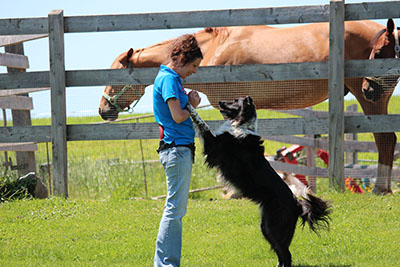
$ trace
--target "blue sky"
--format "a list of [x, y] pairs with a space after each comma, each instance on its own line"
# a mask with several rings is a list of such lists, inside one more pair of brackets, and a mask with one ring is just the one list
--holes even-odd
[[[0, 11], [0, 18], [33, 17], [46, 17], [52, 9], [64, 9], [64, 16], [139, 13], [223, 9], [296, 6], [305, 5], [316, 5], [329, 4], [329, 1], [313, 0], [304, 1], [292, 0], [271, 1], [249, 0], [212, 1], [208, 0], [196, 1], [159, 1], [130, 1], [114, 0], [110, 1], [100, 0], [93, 1], [75, 0], [20, 0], [6, 1], [2, 0]], [[113, 60], [120, 54], [130, 48], [142, 48], [160, 41], [178, 36], [184, 33], [194, 32], [199, 29], [180, 29], [178, 30], [108, 32], [104, 33], [77, 33], [65, 35], [65, 62], [67, 70], [84, 69], [102, 69], [109, 68]], [[73, 116], [77, 110], [83, 111], [83, 115], [96, 113], [103, 87], [92, 87], [88, 88], [71, 88], [67, 90], [67, 112]], [[24, 44], [25, 53], [28, 57], [30, 62], [30, 71], [49, 70], [48, 47], [48, 38], [38, 40], [31, 41]], [[35, 117], [46, 116], [49, 112], [48, 93], [33, 93], [35, 110], [31, 113]], [[135, 112], [151, 111], [151, 94], [147, 93], [138, 105]], [[346, 3], [370, 2], [372, 1], [353, 1], [347, 0]], [[0, 67], [0, 73], [6, 72], [6, 67]], [[84, 106], [76, 99], [85, 99]], [[0, 48], [0, 52], [4, 52], [4, 48]], [[386, 21], [377, 21], [384, 24]], [[399, 20], [395, 21], [400, 24]]]

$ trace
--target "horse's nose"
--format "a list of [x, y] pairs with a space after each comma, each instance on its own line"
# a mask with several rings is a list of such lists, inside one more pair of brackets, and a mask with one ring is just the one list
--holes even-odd
[[100, 107], [99, 106], [98, 112], [102, 119], [106, 121], [113, 121], [117, 119], [118, 117], [118, 112], [117, 112], [112, 109], [105, 110]]

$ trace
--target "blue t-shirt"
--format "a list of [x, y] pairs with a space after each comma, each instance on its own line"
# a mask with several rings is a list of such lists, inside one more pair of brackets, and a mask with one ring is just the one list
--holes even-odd
[[179, 99], [182, 110], [188, 104], [188, 96], [185, 91], [180, 77], [176, 72], [166, 66], [162, 65], [161, 64], [159, 72], [154, 82], [153, 89], [153, 109], [156, 122], [164, 128], [164, 142], [170, 144], [174, 141], [176, 145], [182, 145], [189, 144], [194, 142], [195, 132], [193, 128], [192, 120], [189, 118], [180, 123], [176, 123], [173, 119], [166, 100], [173, 98]]

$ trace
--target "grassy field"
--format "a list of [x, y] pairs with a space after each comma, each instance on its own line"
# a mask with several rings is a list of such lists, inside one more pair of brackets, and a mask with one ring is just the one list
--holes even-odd
[[[155, 239], [164, 201], [111, 199], [107, 200], [66, 200], [58, 198], [52, 198], [47, 200], [21, 200], [0, 204], [0, 266], [152, 266]], [[299, 224], [291, 246], [294, 266], [302, 267], [309, 266], [398, 266], [400, 255], [398, 251], [400, 207], [400, 194], [382, 197], [366, 194], [338, 193], [327, 191], [319, 195], [331, 201], [334, 209], [330, 230], [320, 232], [320, 237], [311, 232], [307, 226], [302, 230]], [[188, 212], [184, 219], [184, 228], [182, 266], [244, 266], [275, 266], [277, 262], [275, 254], [269, 250], [269, 246], [259, 231], [259, 216], [257, 206], [246, 200], [200, 200], [189, 200]]]

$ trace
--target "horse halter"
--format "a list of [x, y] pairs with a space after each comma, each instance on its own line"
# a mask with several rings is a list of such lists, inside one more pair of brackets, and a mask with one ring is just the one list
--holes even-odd
[[[133, 109], [137, 104], [142, 96], [137, 88], [136, 91], [133, 85], [127, 85], [123, 87], [122, 90], [115, 95], [114, 96], [110, 96], [104, 92], [103, 93], [103, 97], [113, 106], [120, 112], [129, 111], [133, 111]], [[134, 96], [135, 96], [139, 97], [136, 101], [134, 105], [131, 107], [129, 107], [129, 106], [124, 109], [120, 109], [122, 108], [118, 105], [117, 101], [127, 90], [132, 89], [133, 93], [134, 91]]]
[[[398, 29], [396, 26], [394, 29], [395, 47], [394, 45], [395, 58], [398, 59], [400, 58], [400, 49], [399, 38]], [[385, 86], [390, 88], [392, 86], [388, 85], [382, 77], [378, 77], [370, 76], [371, 77], [366, 77], [364, 78], [368, 81], [371, 81], [382, 87], [384, 90]], [[371, 60], [371, 57], [370, 58]]]

